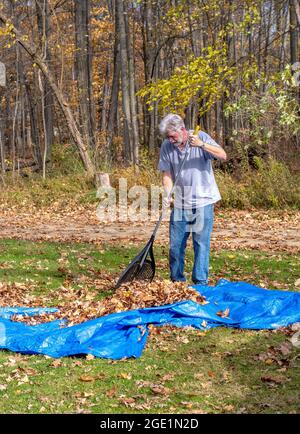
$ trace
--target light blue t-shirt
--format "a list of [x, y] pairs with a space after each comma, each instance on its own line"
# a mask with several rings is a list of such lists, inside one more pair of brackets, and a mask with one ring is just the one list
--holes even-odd
[[[219, 190], [215, 180], [211, 161], [216, 158], [207, 151], [199, 147], [188, 147], [188, 154], [175, 188], [175, 207], [189, 209], [202, 207], [219, 201], [221, 198]], [[158, 166], [158, 170], [170, 172], [174, 183], [180, 164], [185, 155], [187, 145], [181, 150], [167, 139], [162, 144], [160, 152], [160, 157]], [[202, 141], [210, 145], [220, 147], [207, 133], [201, 131], [198, 135]]]

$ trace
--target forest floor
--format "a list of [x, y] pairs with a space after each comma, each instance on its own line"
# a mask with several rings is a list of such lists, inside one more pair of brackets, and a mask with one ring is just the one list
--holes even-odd
[[[30, 209], [18, 208], [6, 210], [0, 208], [0, 239], [8, 238], [38, 241], [86, 242], [98, 244], [117, 244], [125, 242], [134, 245], [140, 244], [148, 240], [154, 228], [158, 215], [151, 219], [139, 221], [100, 221], [96, 214], [96, 207], [92, 204], [78, 206], [52, 207], [45, 209]], [[231, 250], [248, 249], [267, 251], [283, 251], [291, 253], [300, 253], [300, 211], [274, 211], [258, 210], [242, 211], [217, 209], [215, 213], [215, 220], [212, 238], [212, 249], [227, 249]], [[166, 245], [168, 241], [168, 221], [165, 220], [158, 232], [156, 244]]]

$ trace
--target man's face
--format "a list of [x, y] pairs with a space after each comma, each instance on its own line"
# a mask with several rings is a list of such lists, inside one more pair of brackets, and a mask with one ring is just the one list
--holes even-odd
[[175, 146], [179, 146], [184, 143], [187, 139], [188, 135], [185, 129], [183, 127], [181, 130], [177, 131], [168, 131], [167, 137], [171, 143]]

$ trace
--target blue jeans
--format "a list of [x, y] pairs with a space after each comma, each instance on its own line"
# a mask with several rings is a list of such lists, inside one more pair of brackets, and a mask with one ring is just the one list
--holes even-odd
[[171, 213], [169, 230], [170, 240], [169, 260], [170, 270], [170, 277], [172, 281], [180, 281], [185, 282], [186, 280], [184, 273], [185, 252], [187, 241], [191, 231], [192, 235], [194, 254], [194, 263], [192, 275], [192, 280], [194, 284], [208, 285], [209, 264], [210, 246], [210, 241], [214, 217], [214, 203], [206, 206], [189, 210], [185, 210], [174, 208]]

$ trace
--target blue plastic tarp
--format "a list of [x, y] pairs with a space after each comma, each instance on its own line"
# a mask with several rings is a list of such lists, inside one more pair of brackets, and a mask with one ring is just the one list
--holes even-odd
[[[62, 321], [54, 321], [32, 326], [9, 320], [13, 314], [24, 315], [36, 315], [41, 313], [54, 312], [56, 308], [28, 308], [18, 307], [0, 308], [0, 348], [27, 354], [42, 354], [57, 358], [73, 355], [84, 354], [92, 354], [97, 357], [116, 359], [140, 356], [146, 344], [148, 333], [148, 325], [168, 325], [180, 327], [190, 326], [204, 330], [220, 326], [248, 329], [274, 329], [292, 324], [300, 321], [300, 293], [274, 290], [266, 290], [244, 282], [231, 282], [221, 279], [215, 287], [193, 286], [206, 298], [209, 303], [201, 305], [192, 301], [183, 301], [178, 303], [157, 307], [134, 310], [112, 314], [69, 327]], [[229, 316], [223, 317], [217, 315], [218, 310], [224, 312], [229, 308]]]

